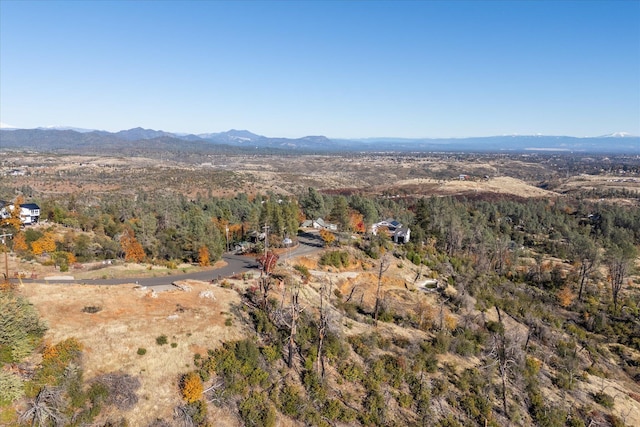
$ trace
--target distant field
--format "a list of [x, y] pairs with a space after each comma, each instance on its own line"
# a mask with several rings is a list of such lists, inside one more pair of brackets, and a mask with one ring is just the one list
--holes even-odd
[[568, 157], [550, 157], [526, 155], [404, 155], [388, 154], [347, 155], [259, 156], [237, 155], [203, 156], [199, 164], [139, 157], [111, 157], [64, 155], [49, 155], [10, 152], [5, 155], [0, 167], [5, 188], [23, 188], [45, 197], [75, 193], [90, 193], [97, 196], [104, 192], [166, 191], [195, 197], [199, 194], [226, 197], [242, 192], [250, 195], [269, 192], [288, 194], [298, 194], [310, 186], [329, 193], [383, 195], [389, 197], [419, 197], [435, 195], [476, 195], [485, 193], [519, 197], [550, 197], [560, 194], [590, 191], [591, 197], [615, 197], [623, 203], [637, 203], [640, 186], [640, 159], [621, 159], [632, 165], [624, 170], [615, 169], [616, 162], [608, 158], [595, 159], [581, 163]]

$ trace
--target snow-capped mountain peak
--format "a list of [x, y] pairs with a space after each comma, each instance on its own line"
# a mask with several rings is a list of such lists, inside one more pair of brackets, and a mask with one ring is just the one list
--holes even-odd
[[632, 137], [635, 136], [631, 134], [626, 132], [614, 132], [614, 133], [606, 135], [601, 136], [603, 137], [622, 138], [628, 137]]
[[46, 126], [37, 128], [37, 129], [46, 130], [53, 130], [64, 131], [69, 130], [81, 133], [86, 133], [95, 131], [92, 129], [79, 128], [70, 126], [60, 125], [48, 125], [50, 126]]

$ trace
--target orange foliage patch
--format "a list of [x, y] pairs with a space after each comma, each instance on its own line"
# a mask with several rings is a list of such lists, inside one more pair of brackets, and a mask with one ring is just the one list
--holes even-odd
[[210, 260], [209, 251], [207, 247], [203, 245], [199, 249], [198, 253], [198, 257], [199, 265], [203, 267], [205, 266], [209, 266], [210, 264]]
[[183, 378], [181, 382], [181, 389], [182, 395], [185, 401], [189, 403], [195, 402], [201, 399], [203, 394], [203, 390], [204, 390], [202, 381], [199, 375], [195, 372], [188, 372]]

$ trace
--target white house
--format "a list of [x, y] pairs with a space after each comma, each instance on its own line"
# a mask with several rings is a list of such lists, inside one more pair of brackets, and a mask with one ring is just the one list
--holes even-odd
[[302, 223], [301, 226], [306, 228], [325, 229], [333, 231], [337, 231], [337, 224], [333, 224], [325, 222], [322, 218], [318, 218], [315, 220], [307, 220]]
[[401, 227], [394, 232], [393, 237], [393, 241], [396, 243], [408, 243], [410, 240], [410, 232], [411, 232], [409, 227]]
[[403, 226], [403, 224], [396, 220], [392, 219], [387, 219], [371, 225], [371, 230], [372, 234], [377, 235], [379, 230], [385, 230], [395, 243], [408, 243], [410, 240], [410, 228], [407, 226]]
[[[40, 217], [40, 208], [37, 204], [33, 203], [28, 203], [20, 205], [20, 220], [23, 225], [27, 225], [34, 224], [38, 222]], [[0, 201], [0, 218], [5, 219], [10, 217], [11, 213], [15, 208], [14, 204]]]

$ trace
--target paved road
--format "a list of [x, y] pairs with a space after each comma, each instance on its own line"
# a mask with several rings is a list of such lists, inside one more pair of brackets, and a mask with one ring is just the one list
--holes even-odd
[[[254, 256], [244, 256], [227, 253], [222, 256], [223, 260], [228, 264], [224, 267], [191, 273], [175, 274], [157, 277], [153, 277], [110, 279], [94, 279], [58, 280], [54, 282], [63, 283], [71, 283], [95, 285], [111, 285], [135, 283], [141, 286], [152, 287], [157, 287], [170, 286], [172, 282], [190, 279], [194, 280], [207, 281], [229, 277], [235, 274], [250, 271], [258, 271], [258, 265]], [[280, 260], [285, 260], [314, 253], [323, 248], [323, 243], [321, 237], [316, 233], [303, 233], [297, 237], [300, 244], [289, 252], [282, 254]], [[22, 283], [42, 282], [43, 280], [22, 279]]]

